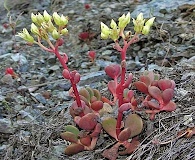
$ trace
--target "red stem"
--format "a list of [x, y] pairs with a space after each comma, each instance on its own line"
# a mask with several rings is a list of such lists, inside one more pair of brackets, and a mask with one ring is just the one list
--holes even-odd
[[[126, 69], [126, 65], [122, 63], [126, 63], [126, 53], [129, 46], [133, 43], [137, 42], [138, 40], [138, 36], [136, 33], [133, 38], [128, 42], [124, 39], [124, 45], [121, 51], [121, 48], [118, 43], [117, 41], [116, 44], [116, 49], [120, 52], [121, 56], [121, 64], [122, 64], [121, 67], [122, 67], [121, 80], [119, 86], [120, 84], [120, 88], [118, 95], [118, 107], [119, 107], [124, 103], [123, 100], [123, 93], [125, 88], [123, 86], [125, 82]], [[121, 123], [123, 117], [123, 113], [119, 112], [118, 112], [116, 128], [116, 132], [117, 138], [120, 133]]]
[[[75, 83], [73, 78], [71, 76], [70, 80], [74, 93], [74, 94], [76, 98], [77, 105], [78, 107], [82, 107], [81, 101], [77, 87], [77, 85]], [[56, 46], [54, 52], [56, 56], [65, 70], [66, 68], [69, 72], [69, 69], [63, 59], [58, 50], [58, 46]]]

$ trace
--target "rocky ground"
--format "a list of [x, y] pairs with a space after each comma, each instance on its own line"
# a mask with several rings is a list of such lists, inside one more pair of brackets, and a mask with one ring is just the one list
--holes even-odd
[[[72, 156], [67, 156], [62, 152], [69, 143], [62, 140], [59, 135], [64, 130], [64, 126], [73, 123], [70, 115], [68, 109], [72, 101], [68, 94], [70, 85], [61, 75], [62, 69], [58, 62], [53, 55], [42, 50], [36, 45], [30, 46], [26, 45], [20, 38], [15, 36], [17, 32], [21, 31], [25, 26], [28, 30], [31, 24], [30, 17], [31, 13], [42, 12], [46, 10], [51, 14], [55, 11], [66, 15], [70, 18], [68, 28], [69, 32], [69, 36], [65, 38], [65, 45], [59, 49], [69, 55], [69, 68], [78, 70], [82, 77], [79, 87], [88, 85], [94, 88], [98, 88], [103, 92], [107, 91], [106, 87], [107, 77], [104, 72], [104, 67], [112, 63], [116, 63], [120, 61], [118, 53], [114, 50], [112, 41], [101, 40], [100, 35], [100, 23], [101, 21], [108, 25], [111, 19], [117, 20], [119, 16], [130, 11], [132, 17], [136, 17], [140, 12], [144, 12], [144, 17], [148, 18], [152, 16], [156, 17], [155, 24], [149, 36], [140, 36], [140, 41], [132, 45], [127, 54], [127, 70], [136, 76], [142, 73], [145, 69], [152, 70], [164, 77], [174, 80], [176, 83], [175, 95], [174, 100], [177, 105], [177, 109], [171, 113], [160, 113], [153, 122], [146, 120], [144, 132], [140, 135], [141, 142], [140, 147], [131, 155], [121, 156], [117, 158], [121, 160], [128, 159], [144, 160], [163, 159], [169, 160], [182, 159], [188, 160], [195, 159], [195, 140], [194, 136], [190, 138], [183, 137], [178, 139], [174, 139], [169, 143], [162, 145], [155, 145], [154, 140], [165, 142], [171, 139], [177, 135], [178, 131], [194, 126], [195, 114], [195, 85], [194, 81], [195, 77], [195, 10], [195, 0], [182, 0], [178, 1], [174, 0], [155, 0], [151, 1], [147, 0], [112, 0], [108, 1], [100, 0], [91, 1], [85, 0], [78, 1], [66, 0], [36, 0], [32, 2], [25, 0], [7, 0], [4, 6], [0, 6], [0, 74], [1, 81], [0, 84], [0, 159], [8, 160], [13, 159], [36, 159], [43, 160], [72, 159], [85, 160], [104, 159], [101, 154], [105, 148], [110, 147], [114, 141], [103, 132], [94, 151], [85, 151]], [[8, 67], [12, 67], [19, 77], [16, 79], [6, 79], [4, 72]], [[90, 63], [87, 53], [91, 50], [95, 50], [97, 55], [95, 64]], [[91, 36], [90, 40], [84, 40], [79, 39], [79, 34], [83, 32], [89, 32]], [[187, 115], [193, 119], [188, 123], [184, 123], [185, 119]], [[90, 8], [86, 9], [84, 4], [89, 4]], [[127, 28], [132, 30], [132, 24]]]

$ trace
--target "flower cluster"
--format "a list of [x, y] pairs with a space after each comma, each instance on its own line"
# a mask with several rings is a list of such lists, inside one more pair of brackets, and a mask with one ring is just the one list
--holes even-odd
[[60, 39], [62, 35], [67, 35], [68, 31], [66, 27], [68, 23], [68, 17], [63, 15], [60, 16], [57, 12], [54, 12], [52, 16], [47, 13], [47, 11], [44, 11], [43, 15], [39, 13], [37, 14], [31, 14], [31, 19], [33, 23], [31, 25], [31, 31], [37, 38], [38, 36], [38, 41], [37, 43], [32, 35], [30, 35], [30, 34], [26, 28], [25, 27], [21, 33], [18, 33], [18, 36], [30, 43], [35, 43], [40, 44], [39, 40], [42, 39], [49, 41], [49, 37], [51, 36], [54, 40], [56, 40]]

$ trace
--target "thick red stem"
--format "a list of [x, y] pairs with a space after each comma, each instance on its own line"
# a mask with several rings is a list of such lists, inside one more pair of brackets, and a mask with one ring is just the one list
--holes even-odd
[[[118, 42], [116, 42], [116, 47], [117, 45], [116, 50], [117, 48], [121, 55], [121, 65], [122, 63], [121, 68], [122, 66], [121, 79], [120, 84], [119, 84], [121, 88], [120, 89], [118, 95], [118, 104], [119, 108], [124, 102], [123, 101], [123, 96], [124, 88], [123, 86], [125, 82], [126, 69], [126, 65], [123, 63], [126, 63], [126, 53], [129, 46], [133, 43], [137, 42], [138, 40], [138, 36], [136, 33], [133, 38], [128, 42], [124, 39], [124, 45], [121, 51], [121, 47], [120, 49]], [[116, 128], [116, 132], [117, 138], [120, 133], [121, 123], [123, 117], [123, 113], [119, 112], [118, 111], [117, 121]]]
[[[75, 83], [74, 84], [74, 80], [71, 76], [70, 80], [74, 93], [74, 94], [76, 98], [77, 105], [78, 107], [82, 107], [81, 101], [77, 87]], [[56, 56], [65, 70], [66, 68], [69, 72], [69, 69], [63, 59], [58, 50], [58, 46], [56, 46], [54, 52]]]

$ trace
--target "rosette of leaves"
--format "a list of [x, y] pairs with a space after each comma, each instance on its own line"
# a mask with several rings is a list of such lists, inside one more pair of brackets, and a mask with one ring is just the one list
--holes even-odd
[[72, 155], [80, 152], [84, 150], [93, 150], [96, 144], [99, 134], [101, 130], [101, 124], [97, 123], [96, 124], [92, 131], [81, 131], [77, 128], [75, 126], [69, 125], [65, 126], [65, 132], [61, 133], [61, 138], [67, 141], [71, 142], [71, 144], [66, 147], [64, 151], [66, 155]]
[[[140, 134], [142, 131], [143, 127], [143, 123], [142, 119], [139, 115], [135, 114], [130, 114], [123, 120], [124, 124], [122, 130], [117, 139], [116, 130], [116, 125], [117, 121], [115, 118], [111, 117], [109, 117], [103, 120], [102, 122], [102, 126], [105, 131], [112, 137], [116, 139], [118, 142], [113, 146], [109, 149], [106, 149], [103, 153], [102, 155], [107, 158], [110, 159], [116, 159], [118, 156], [119, 155], [131, 154], [138, 146], [140, 142], [139, 142], [137, 137], [136, 136]], [[119, 147], [123, 145], [124, 149], [125, 150], [119, 151]], [[129, 143], [129, 141], [132, 137], [132, 139]]]
[[148, 110], [147, 108], [146, 113], [150, 114], [150, 118], [152, 121], [155, 117], [155, 114], [160, 112], [161, 111], [168, 111], [170, 112], [175, 110], [176, 108], [176, 104], [170, 99], [172, 99], [174, 95], [174, 91], [175, 83], [173, 80], [163, 79], [159, 79], [159, 75], [155, 74], [152, 72], [147, 72], [145, 75], [141, 76], [140, 75], [140, 80], [134, 83], [135, 87], [140, 91], [146, 94], [147, 94], [143, 102], [143, 106], [144, 106], [150, 109]]

